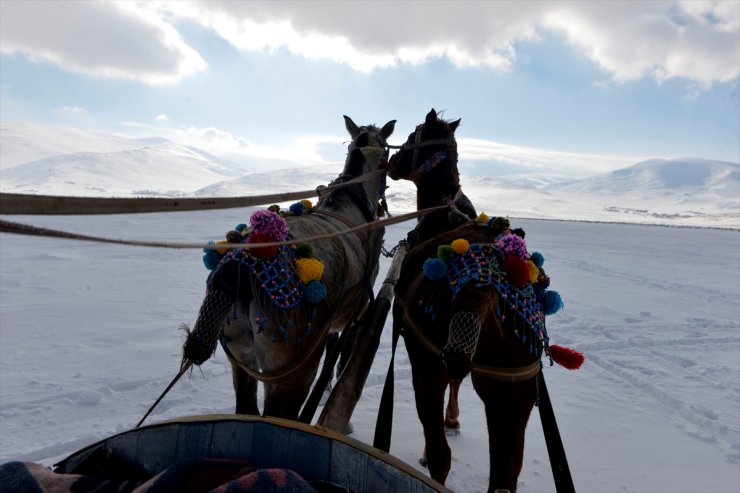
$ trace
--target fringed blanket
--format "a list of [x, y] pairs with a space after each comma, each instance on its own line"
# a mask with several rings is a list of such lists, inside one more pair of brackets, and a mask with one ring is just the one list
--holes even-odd
[[307, 481], [292, 470], [275, 468], [261, 468], [245, 461], [221, 459], [201, 459], [178, 462], [151, 478], [142, 478], [135, 473], [127, 478], [87, 474], [58, 474], [40, 464], [25, 462], [10, 462], [0, 466], [0, 492], [29, 493], [203, 493], [209, 492], [220, 493], [313, 493], [350, 491], [335, 484], [321, 481]]

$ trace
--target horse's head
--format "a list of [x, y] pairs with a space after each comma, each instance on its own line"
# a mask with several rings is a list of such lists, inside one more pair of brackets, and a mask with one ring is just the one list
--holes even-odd
[[436, 112], [433, 108], [426, 116], [424, 123], [418, 125], [398, 151], [391, 157], [389, 165], [389, 175], [393, 180], [404, 179], [412, 181], [418, 185], [425, 180], [434, 181], [435, 177], [448, 181], [452, 179], [457, 185], [459, 176], [457, 169], [457, 148], [454, 133], [460, 123], [460, 119], [450, 122], [439, 119]]
[[393, 133], [396, 120], [391, 120], [381, 128], [374, 125], [357, 126], [350, 117], [344, 115], [345, 126], [352, 139], [348, 149], [348, 154], [343, 173], [355, 176], [359, 176], [363, 174], [383, 167], [387, 161], [388, 155], [388, 148], [387, 139]]

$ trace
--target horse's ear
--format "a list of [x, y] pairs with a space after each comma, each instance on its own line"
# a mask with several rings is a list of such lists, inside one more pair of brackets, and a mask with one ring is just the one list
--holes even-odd
[[383, 126], [380, 132], [382, 136], [386, 139], [393, 133], [396, 121], [397, 120], [391, 120]]
[[437, 120], [437, 115], [436, 111], [432, 108], [430, 112], [426, 115], [425, 123], [430, 124], [434, 124]]
[[360, 132], [359, 127], [355, 124], [351, 118], [345, 115], [343, 115], [345, 122], [345, 126], [351, 137], [354, 139], [358, 136]]
[[451, 131], [454, 133], [456, 129], [459, 125], [461, 121], [461, 119], [459, 119], [457, 120], [452, 122], [448, 124]]

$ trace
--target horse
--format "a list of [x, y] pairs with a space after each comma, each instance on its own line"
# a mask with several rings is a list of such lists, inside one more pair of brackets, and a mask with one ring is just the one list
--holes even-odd
[[[389, 177], [410, 180], [417, 186], [417, 209], [438, 208], [420, 219], [407, 238], [408, 248], [396, 286], [393, 313], [394, 330], [403, 336], [411, 366], [417, 413], [423, 428], [425, 441], [424, 460], [432, 478], [444, 484], [451, 466], [451, 452], [444, 429], [458, 427], [457, 390], [462, 380], [470, 373], [474, 388], [484, 405], [489, 437], [489, 492], [501, 489], [515, 492], [523, 461], [525, 428], [537, 397], [537, 382], [541, 367], [540, 359], [547, 342], [541, 303], [544, 269], [531, 270], [531, 261], [521, 238], [511, 232], [507, 219], [478, 215], [472, 203], [461, 189], [455, 131], [462, 120], [444, 121], [433, 108], [389, 161]], [[451, 390], [446, 417], [444, 406], [445, 391], [449, 385]]]
[[[226, 243], [263, 243], [306, 238], [306, 242], [287, 246], [269, 246], [223, 251], [208, 250], [203, 259], [212, 270], [194, 328], [189, 331], [183, 346], [183, 364], [201, 365], [213, 354], [219, 341], [231, 364], [237, 414], [260, 414], [257, 399], [258, 380], [264, 384], [263, 415], [292, 419], [296, 419], [314, 380], [328, 334], [340, 331], [363, 314], [372, 296], [372, 286], [378, 272], [378, 261], [384, 234], [383, 227], [346, 234], [348, 228], [378, 221], [379, 202], [384, 200], [387, 140], [394, 130], [395, 119], [378, 128], [374, 125], [357, 126], [350, 117], [344, 116], [346, 129], [351, 137], [343, 172], [326, 187], [319, 187], [320, 200], [315, 206], [307, 201], [296, 202], [285, 212], [277, 206], [251, 214], [250, 227], [242, 223], [226, 235]], [[319, 241], [309, 239], [320, 235], [325, 237]]]

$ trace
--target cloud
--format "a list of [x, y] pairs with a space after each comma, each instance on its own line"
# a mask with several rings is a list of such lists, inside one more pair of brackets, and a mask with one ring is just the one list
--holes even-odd
[[155, 117], [155, 121], [160, 121], [165, 122], [163, 121], [167, 121], [170, 119], [164, 114], [160, 114]]
[[66, 69], [102, 77], [128, 79], [155, 85], [173, 83], [186, 76], [204, 69], [206, 64], [199, 54], [185, 43], [175, 29], [160, 17], [129, 2], [12, 1], [0, 3], [0, 51], [4, 54], [22, 54], [33, 60], [52, 62]]
[[85, 113], [88, 111], [84, 108], [79, 107], [75, 106], [69, 107], [71, 106], [63, 106], [62, 109], [65, 112], [76, 114]]
[[457, 67], [480, 67], [503, 71], [514, 70], [517, 60], [517, 45], [524, 41], [536, 42], [549, 32], [561, 35], [576, 49], [605, 71], [618, 83], [648, 77], [661, 81], [681, 77], [705, 86], [736, 79], [740, 71], [740, 57], [737, 46], [740, 33], [740, 3], [735, 1], [641, 2], [500, 2], [456, 1], [420, 2], [400, 1], [346, 2], [324, 1], [238, 2], [209, 0], [189, 3], [170, 2], [157, 4], [157, 10], [175, 18], [204, 26], [241, 50], [272, 50], [282, 47], [303, 57], [330, 59], [364, 72], [384, 67], [425, 63], [434, 59], [447, 58]]
[[343, 150], [347, 137], [316, 134], [305, 134], [287, 141], [268, 144], [254, 143], [243, 137], [236, 136], [231, 132], [212, 127], [183, 127], [177, 128], [157, 126], [138, 122], [123, 122], [126, 131], [119, 135], [133, 137], [162, 137], [177, 143], [198, 148], [217, 156], [234, 160], [241, 158], [254, 158], [280, 161], [287, 166], [312, 165], [322, 165], [338, 162], [333, 156], [328, 156], [324, 147], [328, 144]]
[[205, 69], [207, 64], [196, 50], [188, 46], [176, 29], [188, 24], [207, 29], [242, 51], [270, 51], [282, 49], [306, 58], [331, 60], [365, 73], [378, 69], [423, 64], [443, 57], [459, 68], [475, 67], [505, 72], [516, 70], [519, 47], [523, 42], [536, 43], [557, 35], [603, 70], [610, 82], [621, 83], [648, 77], [660, 82], [680, 77], [705, 88], [714, 84], [736, 80], [740, 73], [740, 1], [619, 1], [487, 2], [472, 0], [421, 2], [398, 0], [350, 1], [258, 1], [198, 0], [186, 2], [72, 2], [66, 1], [0, 2], [0, 46], [4, 54], [20, 53], [37, 60], [49, 60], [67, 69], [101, 76], [137, 80], [149, 84], [167, 84]]

